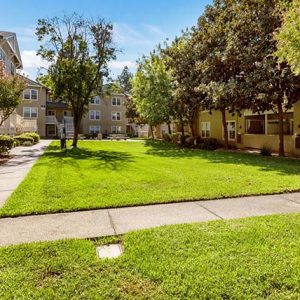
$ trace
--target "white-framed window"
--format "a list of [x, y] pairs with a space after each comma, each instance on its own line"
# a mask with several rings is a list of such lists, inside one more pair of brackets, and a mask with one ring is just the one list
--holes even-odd
[[121, 112], [112, 112], [112, 113], [111, 117], [113, 121], [121, 121]]
[[38, 90], [34, 89], [25, 89], [23, 93], [23, 100], [32, 100], [37, 101], [38, 99]]
[[121, 106], [121, 98], [119, 97], [113, 97], [112, 100], [112, 106]]
[[90, 100], [90, 104], [96, 105], [100, 105], [101, 103], [101, 98], [98, 96], [95, 97]]
[[92, 134], [97, 134], [101, 132], [101, 127], [99, 126], [89, 126], [89, 133]]
[[111, 130], [113, 134], [122, 133], [122, 127], [120, 126], [113, 126], [112, 125]]
[[228, 121], [226, 122], [227, 126], [228, 136], [228, 140], [236, 140], [236, 121]]
[[90, 110], [89, 113], [89, 119], [92, 120], [100, 120], [101, 114], [101, 112], [96, 110]]
[[204, 138], [209, 138], [210, 136], [210, 122], [201, 122], [201, 136]]
[[38, 108], [36, 107], [23, 107], [23, 117], [26, 118], [37, 118], [38, 116]]

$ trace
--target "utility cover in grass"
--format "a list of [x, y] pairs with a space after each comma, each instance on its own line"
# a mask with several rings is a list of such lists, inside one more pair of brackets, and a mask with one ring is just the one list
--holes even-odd
[[108, 245], [100, 246], [96, 248], [97, 256], [102, 259], [108, 258], [109, 259], [117, 258], [117, 257], [121, 256], [123, 252], [123, 248], [121, 244], [112, 244]]

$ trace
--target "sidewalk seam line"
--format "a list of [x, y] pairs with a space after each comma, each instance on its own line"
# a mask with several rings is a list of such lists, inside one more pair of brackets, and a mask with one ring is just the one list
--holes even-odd
[[217, 217], [218, 218], [222, 220], [223, 220], [225, 219], [213, 211], [209, 209], [197, 202], [195, 202], [195, 204], [206, 210], [210, 213]]
[[109, 209], [107, 209], [108, 216], [109, 218], [110, 224], [114, 232], [114, 235], [118, 235], [117, 234], [114, 222], [113, 221], [112, 217], [110, 213]]
[[297, 201], [287, 198], [284, 196], [282, 196], [282, 199], [287, 200], [285, 201], [296, 203], [294, 204], [299, 204]]

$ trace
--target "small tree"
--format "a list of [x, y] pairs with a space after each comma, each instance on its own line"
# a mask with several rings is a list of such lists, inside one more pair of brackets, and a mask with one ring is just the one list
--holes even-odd
[[133, 81], [132, 97], [140, 118], [150, 125], [152, 137], [153, 135], [153, 126], [159, 125], [165, 122], [169, 125], [171, 116], [170, 109], [170, 104], [172, 97], [172, 81], [170, 73], [167, 71], [165, 63], [160, 53], [151, 52], [149, 57], [143, 57], [139, 62], [138, 69]]
[[26, 87], [26, 82], [17, 75], [14, 76], [4, 75], [4, 72], [0, 72], [3, 76], [0, 76], [0, 127], [6, 121], [20, 103], [21, 95], [23, 91]]
[[101, 19], [95, 22], [73, 14], [72, 16], [56, 17], [48, 19], [39, 19], [36, 33], [39, 41], [45, 41], [44, 45], [40, 46], [38, 53], [42, 58], [48, 60], [51, 64], [48, 71], [52, 85], [52, 93], [55, 98], [66, 100], [72, 109], [74, 121], [74, 136], [72, 146], [77, 147], [78, 136], [80, 128], [81, 121], [88, 107], [89, 102], [92, 97], [101, 94], [104, 78], [108, 76], [108, 62], [115, 58], [116, 49], [112, 41], [112, 36], [113, 26]]

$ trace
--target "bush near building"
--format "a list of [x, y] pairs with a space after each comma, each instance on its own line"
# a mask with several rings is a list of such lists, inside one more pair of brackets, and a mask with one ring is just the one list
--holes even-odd
[[1, 135], [0, 138], [0, 154], [9, 152], [10, 148], [11, 150], [14, 144], [14, 139], [9, 136]]

